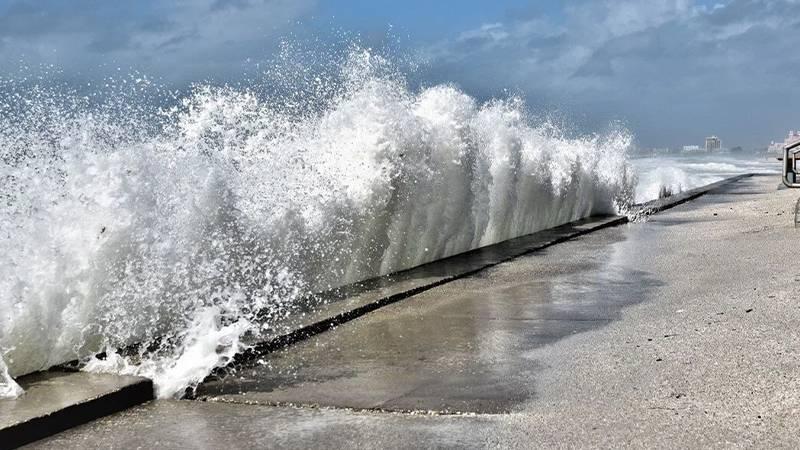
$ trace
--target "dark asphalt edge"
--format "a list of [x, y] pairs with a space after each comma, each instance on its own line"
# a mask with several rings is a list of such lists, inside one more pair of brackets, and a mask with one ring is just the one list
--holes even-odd
[[86, 424], [92, 421], [127, 409], [154, 399], [154, 387], [152, 381], [148, 379], [143, 379], [138, 382], [75, 404], [70, 405], [60, 410], [0, 429], [0, 449], [13, 449], [45, 438], [74, 427]]
[[[513, 254], [494, 262], [441, 279], [431, 283], [388, 296], [308, 325], [302, 326], [294, 330], [271, 339], [256, 344], [242, 352], [236, 354], [228, 364], [211, 375], [212, 378], [251, 362], [262, 356], [290, 346], [327, 331], [384, 307], [426, 291], [462, 278], [468, 277], [503, 263], [603, 229], [629, 223], [632, 217], [635, 220], [673, 208], [700, 197], [716, 189], [755, 175], [751, 173], [730, 177], [720, 181], [686, 191], [679, 194], [633, 206], [626, 216], [617, 216], [612, 220], [602, 221], [598, 225], [571, 232], [544, 243]], [[587, 219], [582, 219], [549, 229], [567, 228]], [[186, 398], [195, 398], [195, 390], [187, 390]], [[542, 230], [530, 236], [549, 230]]]

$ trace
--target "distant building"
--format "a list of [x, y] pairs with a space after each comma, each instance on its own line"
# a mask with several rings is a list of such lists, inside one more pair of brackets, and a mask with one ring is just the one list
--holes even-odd
[[721, 147], [721, 140], [716, 136], [710, 136], [705, 139], [705, 150], [710, 153], [720, 151]]
[[800, 131], [789, 131], [788, 135], [783, 142], [778, 142], [772, 141], [770, 145], [767, 150], [768, 153], [778, 155], [782, 154], [785, 146], [791, 144], [800, 140]]
[[696, 145], [685, 145], [687, 146], [683, 146], [682, 151], [684, 153], [697, 153], [701, 152], [701, 150], [700, 146]]

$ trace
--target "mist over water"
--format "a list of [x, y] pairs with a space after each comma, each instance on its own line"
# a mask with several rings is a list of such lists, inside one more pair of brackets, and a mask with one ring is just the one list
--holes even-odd
[[765, 155], [736, 155], [720, 153], [697, 155], [681, 155], [634, 158], [630, 160], [637, 177], [637, 182], [635, 198], [637, 203], [644, 202], [658, 198], [661, 191], [676, 193], [717, 182], [730, 177], [747, 173], [767, 173], [780, 171], [780, 165], [774, 157], [770, 158]]
[[[87, 370], [137, 374], [154, 378], [160, 397], [180, 395], [263, 334], [273, 332], [281, 319], [296, 312], [299, 298], [358, 280], [385, 274], [595, 214], [618, 212], [634, 199], [634, 178], [626, 153], [632, 138], [622, 129], [602, 135], [567, 137], [553, 124], [532, 119], [521, 99], [512, 97], [480, 103], [450, 84], [413, 90], [391, 62], [367, 50], [355, 48], [330, 70], [335, 76], [319, 76], [305, 71], [267, 74], [284, 84], [267, 93], [258, 86], [219, 87], [197, 84], [190, 93], [174, 98], [137, 75], [114, 80], [117, 93], [100, 99], [59, 86], [7, 80], [0, 82], [0, 254], [0, 376], [6, 373], [3, 395], [19, 394], [10, 378], [78, 358], [88, 360]], [[92, 358], [99, 350], [108, 353], [104, 360]], [[132, 352], [116, 352], [137, 343]]]

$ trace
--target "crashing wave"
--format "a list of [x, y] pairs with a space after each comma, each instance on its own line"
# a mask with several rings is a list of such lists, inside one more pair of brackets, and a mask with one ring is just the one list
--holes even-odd
[[[453, 86], [440, 85], [413, 91], [385, 59], [363, 50], [354, 50], [341, 68], [337, 83], [307, 103], [315, 108], [294, 108], [247, 88], [198, 86], [170, 109], [137, 104], [137, 94], [147, 88], [147, 81], [131, 80], [131, 94], [99, 103], [63, 88], [22, 87], [6, 81], [0, 108], [0, 173], [3, 207], [0, 211], [0, 354], [12, 377], [106, 350], [107, 358], [90, 360], [87, 369], [145, 375], [154, 379], [160, 397], [180, 395], [245, 347], [243, 336], [254, 339], [294, 312], [299, 299], [310, 293], [410, 267], [598, 213], [614, 213], [631, 201], [633, 180], [626, 154], [631, 139], [625, 131], [567, 139], [554, 124], [533, 121], [518, 97], [481, 103]], [[135, 344], [139, 350], [121, 355], [113, 350]]]

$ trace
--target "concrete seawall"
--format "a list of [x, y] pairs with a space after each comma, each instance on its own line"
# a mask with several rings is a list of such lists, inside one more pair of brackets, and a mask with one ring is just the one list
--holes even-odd
[[26, 392], [17, 400], [0, 400], [0, 448], [14, 448], [50, 436], [59, 432], [126, 409], [153, 399], [153, 385], [151, 381], [143, 378], [105, 374], [96, 374], [52, 371], [23, 376], [19, 381]]

